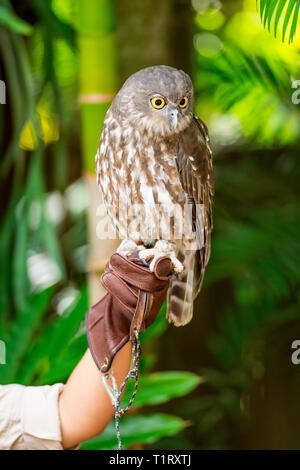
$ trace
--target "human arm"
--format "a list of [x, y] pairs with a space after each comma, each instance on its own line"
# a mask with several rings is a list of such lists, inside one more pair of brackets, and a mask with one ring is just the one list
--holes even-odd
[[[102, 382], [101, 374], [93, 359], [89, 349], [88, 348], [84, 355], [73, 371], [67, 382], [66, 386], [59, 397], [58, 405], [62, 437], [62, 444], [65, 449], [73, 447], [77, 444], [102, 433], [112, 418], [114, 413], [114, 408]], [[119, 350], [114, 359], [113, 366], [113, 372], [119, 388], [129, 369], [131, 357], [131, 344], [129, 341], [123, 348]]]
[[102, 284], [109, 293], [87, 312], [86, 319], [89, 349], [73, 372], [59, 400], [59, 409], [62, 433], [63, 445], [67, 448], [103, 432], [112, 417], [114, 411], [109, 397], [103, 385], [101, 372], [113, 374], [119, 388], [129, 369], [131, 357], [131, 339], [133, 339], [133, 330], [142, 331], [154, 321], [166, 295], [172, 265], [169, 257], [163, 257], [155, 263], [153, 273], [145, 267], [138, 257], [132, 255], [130, 260], [115, 253], [111, 258], [102, 277]]

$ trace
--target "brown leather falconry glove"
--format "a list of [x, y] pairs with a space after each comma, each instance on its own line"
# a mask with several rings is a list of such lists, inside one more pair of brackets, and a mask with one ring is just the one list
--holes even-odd
[[166, 256], [158, 259], [152, 272], [143, 263], [136, 252], [127, 258], [117, 253], [112, 255], [101, 278], [101, 283], [108, 292], [99, 302], [89, 309], [86, 315], [87, 337], [90, 350], [97, 366], [104, 373], [108, 372], [111, 367], [115, 355], [128, 341], [133, 339], [133, 334], [135, 327], [138, 331], [143, 331], [154, 322], [166, 296], [172, 271], [172, 264], [170, 258]]

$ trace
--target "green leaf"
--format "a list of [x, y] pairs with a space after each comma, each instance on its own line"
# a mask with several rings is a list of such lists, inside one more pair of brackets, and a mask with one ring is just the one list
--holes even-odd
[[280, 0], [276, 13], [274, 25], [274, 33], [275, 37], [277, 36], [277, 32], [279, 21], [281, 17], [282, 11], [286, 3], [286, 0]]
[[8, 209], [0, 230], [0, 256], [1, 260], [0, 271], [0, 283], [1, 287], [0, 300], [0, 314], [1, 318], [0, 327], [0, 338], [3, 338], [5, 327], [6, 327], [5, 320], [7, 320], [11, 307], [12, 292], [11, 285], [12, 278], [11, 265], [11, 254], [15, 224], [15, 213], [17, 198], [16, 191], [13, 191], [10, 201]]
[[[185, 395], [191, 391], [201, 383], [203, 379], [195, 374], [188, 372], [180, 372], [172, 371], [168, 372], [159, 372], [139, 377], [139, 388], [133, 404], [137, 406], [146, 405], [151, 405], [164, 403], [173, 398]], [[127, 403], [131, 397], [132, 387], [130, 386], [126, 391], [124, 395], [123, 403]]]
[[[282, 37], [282, 41], [284, 41], [287, 28], [290, 21], [293, 10], [295, 6], [295, 0], [290, 0], [286, 11], [284, 20]], [[290, 43], [291, 41], [291, 36], [290, 38]], [[296, 20], [297, 22], [297, 17]], [[291, 32], [292, 34], [292, 29]]]
[[270, 32], [271, 22], [272, 18], [275, 10], [278, 3], [277, 0], [270, 0], [270, 1], [266, 3], [269, 4], [268, 8], [264, 11], [269, 13], [267, 14], [265, 14], [264, 21], [264, 25], [265, 27], [267, 22], [268, 24], [268, 29]]
[[283, 26], [282, 41], [284, 42], [288, 26], [290, 23], [289, 43], [293, 42], [296, 32], [299, 15], [300, 0], [290, 0], [287, 4], [287, 0], [260, 0], [260, 16], [265, 28], [267, 25], [269, 32], [271, 29], [271, 25], [275, 13], [274, 28], [274, 36], [276, 37], [279, 22], [282, 17], [283, 19]]
[[58, 37], [62, 38], [67, 41], [68, 41], [71, 46], [76, 47], [75, 32], [74, 28], [68, 23], [60, 19], [55, 13], [52, 7], [51, 2], [45, 1], [36, 0], [32, 0], [35, 10], [39, 18], [39, 20], [45, 27], [50, 35], [51, 40]]
[[53, 289], [47, 289], [39, 294], [32, 296], [28, 299], [27, 309], [19, 314], [15, 319], [11, 330], [5, 338], [6, 348], [6, 364], [0, 368], [0, 383], [8, 383], [15, 379], [15, 375], [17, 370], [20, 365], [21, 360], [30, 344], [36, 329], [41, 321], [41, 317], [46, 311]]
[[0, 25], [4, 26], [12, 31], [20, 34], [29, 35], [31, 34], [33, 30], [32, 26], [17, 16], [6, 8], [2, 6], [0, 6]]
[[296, 33], [297, 26], [299, 13], [300, 3], [299, 1], [296, 5], [294, 12], [293, 18], [290, 30], [289, 41], [289, 43], [293, 42], [293, 39]]
[[[173, 435], [181, 431], [187, 424], [181, 419], [171, 415], [158, 413], [150, 416], [133, 416], [125, 418], [121, 420], [120, 427], [121, 437], [123, 446], [127, 446], [133, 443], [152, 443], [164, 436]], [[115, 425], [111, 422], [103, 434], [82, 444], [80, 449], [92, 449], [96, 450], [109, 449], [118, 449]]]
[[60, 380], [66, 379], [82, 355], [86, 346], [86, 339], [81, 337], [74, 339], [87, 309], [87, 291], [84, 287], [76, 302], [65, 313], [62, 317], [53, 314], [51, 318], [52, 323], [46, 325], [40, 332], [35, 342], [27, 352], [17, 377], [18, 383], [27, 384], [42, 385]]
[[[67, 352], [70, 345], [74, 337], [77, 332], [82, 321], [84, 321], [85, 316], [88, 306], [87, 293], [87, 289], [83, 288], [78, 300], [75, 305], [73, 305], [66, 311], [62, 317], [58, 317], [57, 321], [53, 324], [51, 328], [48, 327], [44, 335], [40, 340], [37, 350], [33, 353], [36, 364], [40, 358], [47, 358], [49, 365], [49, 371], [47, 371], [37, 380], [37, 384], [41, 385], [49, 382], [52, 367], [56, 370], [57, 363], [62, 361], [62, 359]], [[61, 369], [59, 373], [61, 374]]]
[[[24, 310], [30, 287], [27, 269], [27, 264], [28, 250], [32, 248], [37, 251], [41, 252], [46, 251], [47, 255], [55, 262], [60, 272], [61, 278], [65, 278], [65, 268], [56, 232], [51, 222], [47, 218], [45, 206], [45, 189], [44, 178], [42, 168], [42, 157], [39, 147], [33, 154], [31, 159], [24, 198], [20, 202], [18, 206], [23, 205], [19, 211], [19, 219], [16, 225], [16, 232], [15, 255], [13, 260], [14, 272], [14, 297], [18, 310]], [[40, 210], [40, 217], [38, 226], [35, 230], [31, 230], [29, 224], [29, 219], [30, 211], [33, 203], [38, 203]]]
[[43, 208], [41, 220], [40, 229], [46, 250], [51, 259], [55, 262], [59, 269], [62, 279], [66, 278], [65, 277], [65, 269], [60, 247], [56, 233], [51, 221], [49, 221], [45, 213], [45, 206], [43, 203]]
[[51, 366], [49, 372], [44, 375], [40, 380], [39, 383], [49, 384], [60, 382], [65, 382], [78, 363], [82, 357], [88, 346], [87, 342], [86, 333], [72, 341], [70, 345], [62, 356], [57, 360], [51, 362]]
[[28, 223], [28, 219], [27, 212], [23, 211], [26, 213], [22, 213], [16, 227], [16, 237], [13, 260], [13, 276], [14, 298], [15, 304], [18, 310], [24, 310], [26, 307], [26, 303], [30, 289], [27, 271], [27, 245]]
[[0, 170], [1, 174], [6, 175], [14, 161], [18, 168], [18, 180], [23, 172], [24, 158], [24, 150], [19, 147], [19, 140], [21, 132], [26, 122], [32, 119], [35, 101], [32, 78], [27, 50], [22, 37], [19, 36], [4, 28], [0, 28], [0, 47], [5, 70], [6, 79], [9, 84], [8, 92], [11, 106], [12, 132], [10, 140], [2, 159]]

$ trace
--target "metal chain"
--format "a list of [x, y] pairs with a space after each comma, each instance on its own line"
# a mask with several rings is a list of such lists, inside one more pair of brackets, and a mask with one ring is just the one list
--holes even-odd
[[[124, 379], [121, 385], [119, 391], [114, 377], [112, 374], [106, 374], [102, 376], [104, 386], [108, 393], [112, 401], [112, 403], [115, 408], [115, 424], [118, 441], [118, 449], [122, 451], [122, 446], [119, 425], [119, 421], [122, 416], [127, 412], [133, 403], [138, 387], [138, 380], [139, 362], [141, 351], [139, 336], [137, 329], [134, 329], [134, 335], [132, 349], [133, 366]], [[121, 408], [120, 404], [121, 402], [121, 396], [124, 389], [129, 379], [135, 379], [135, 386], [131, 397], [128, 404], [125, 408]], [[112, 388], [107, 381], [110, 378], [112, 382]]]

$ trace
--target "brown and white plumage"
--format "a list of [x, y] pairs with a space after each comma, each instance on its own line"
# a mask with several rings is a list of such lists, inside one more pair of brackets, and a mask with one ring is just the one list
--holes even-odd
[[[130, 77], [119, 92], [106, 115], [96, 159], [96, 168], [98, 180], [107, 211], [113, 224], [122, 238], [137, 238], [145, 245], [154, 245], [157, 240], [169, 240], [175, 244], [177, 257], [183, 264], [185, 270], [172, 279], [168, 294], [168, 319], [176, 325], [183, 325], [191, 319], [193, 311], [193, 300], [199, 291], [210, 252], [210, 234], [212, 226], [212, 208], [213, 186], [212, 160], [207, 129], [203, 122], [193, 114], [193, 88], [189, 76], [183, 72], [167, 66], [157, 66], [144, 69]], [[184, 232], [180, 240], [175, 238], [178, 213], [188, 203], [195, 209], [198, 204], [203, 205], [203, 217], [193, 210], [192, 220], [195, 231], [192, 235]], [[150, 101], [157, 98], [164, 102], [164, 107], [155, 110]], [[197, 251], [193, 242], [202, 240]], [[181, 109], [182, 98], [187, 99], [187, 104]]]
[[210, 237], [212, 226], [212, 200], [214, 192], [212, 158], [207, 127], [198, 117], [194, 116], [192, 122], [182, 134], [179, 143], [177, 157], [179, 175], [182, 187], [191, 204], [201, 204], [203, 208], [203, 221], [194, 220], [196, 235], [203, 240], [199, 243], [202, 248], [195, 251], [185, 250], [178, 245], [179, 259], [183, 261], [184, 271], [171, 280], [171, 285], [168, 294], [168, 307], [167, 314], [169, 319], [177, 325], [185, 324], [189, 322], [192, 317], [193, 311], [193, 301], [199, 292], [201, 287], [206, 266], [208, 262], [210, 254]]

